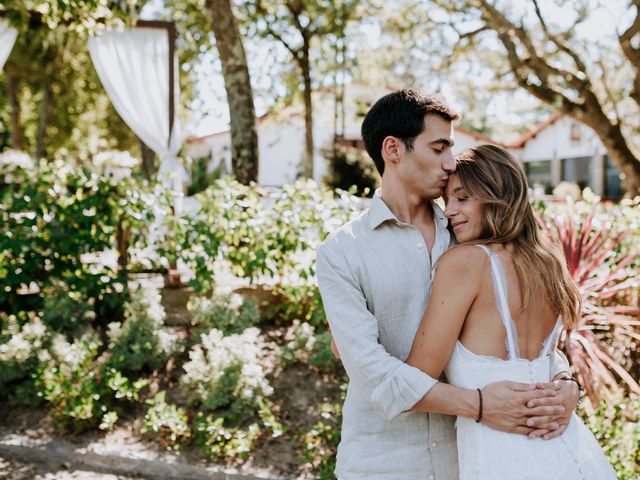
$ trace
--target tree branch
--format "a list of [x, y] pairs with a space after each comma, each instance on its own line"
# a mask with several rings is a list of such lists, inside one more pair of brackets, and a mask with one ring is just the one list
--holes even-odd
[[619, 36], [619, 42], [625, 56], [633, 66], [635, 69], [635, 73], [634, 86], [630, 94], [636, 103], [640, 105], [640, 50], [632, 45], [632, 40], [640, 31], [640, 0], [635, 0], [632, 2], [636, 7], [636, 16], [631, 26]]

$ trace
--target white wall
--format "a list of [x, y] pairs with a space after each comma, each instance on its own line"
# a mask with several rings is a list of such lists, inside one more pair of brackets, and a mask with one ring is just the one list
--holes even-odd
[[[605, 154], [606, 150], [593, 130], [589, 127], [567, 116], [563, 116], [554, 123], [544, 129], [526, 143], [522, 152], [521, 160], [525, 162], [567, 158], [584, 157]], [[580, 134], [580, 141], [572, 140], [571, 134], [574, 123]]]

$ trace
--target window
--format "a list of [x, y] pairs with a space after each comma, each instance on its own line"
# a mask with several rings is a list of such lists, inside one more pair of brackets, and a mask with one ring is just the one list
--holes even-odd
[[527, 176], [529, 187], [534, 188], [537, 186], [542, 186], [546, 194], [551, 193], [552, 187], [552, 179], [551, 160], [543, 161], [528, 162], [524, 163], [526, 176]]
[[608, 155], [605, 155], [605, 168], [604, 191], [604, 198], [611, 199], [619, 199], [624, 194], [624, 190], [619, 172], [615, 165]]
[[590, 169], [592, 157], [580, 157], [576, 158], [562, 159], [562, 180], [568, 182], [575, 183], [579, 186], [581, 190], [591, 185], [590, 178], [591, 180]]

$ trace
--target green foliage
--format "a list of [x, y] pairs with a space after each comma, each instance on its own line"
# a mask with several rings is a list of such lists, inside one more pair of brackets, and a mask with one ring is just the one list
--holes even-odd
[[87, 325], [91, 324], [95, 318], [95, 313], [92, 305], [84, 301], [80, 292], [69, 291], [67, 287], [63, 284], [55, 284], [52, 288], [47, 290], [45, 295], [42, 313], [42, 321], [49, 328], [54, 331], [65, 335], [68, 340], [80, 335]]
[[274, 295], [280, 301], [270, 306], [269, 316], [275, 319], [279, 322], [285, 323], [291, 323], [296, 319], [300, 319], [314, 326], [326, 325], [326, 318], [319, 290], [315, 281], [295, 285], [279, 284], [274, 288]]
[[359, 196], [372, 197], [380, 182], [380, 177], [373, 162], [362, 149], [349, 146], [337, 146], [335, 151], [330, 151], [326, 153], [329, 164], [329, 173], [325, 181], [328, 186], [334, 189], [340, 189], [349, 191]]
[[200, 446], [207, 455], [214, 459], [224, 459], [228, 461], [236, 458], [243, 459], [247, 458], [259, 435], [260, 431], [258, 424], [250, 424], [246, 429], [225, 427], [223, 418], [199, 413], [194, 420], [193, 425], [193, 432], [195, 444]]
[[190, 300], [187, 307], [192, 316], [192, 325], [195, 327], [192, 334], [194, 338], [199, 339], [201, 334], [207, 333], [214, 328], [221, 331], [226, 335], [240, 333], [249, 327], [257, 325], [260, 320], [260, 312], [257, 305], [254, 301], [247, 299], [236, 293], [221, 293], [217, 289], [210, 298], [204, 297], [197, 297]]
[[62, 362], [56, 364], [43, 366], [38, 375], [42, 398], [46, 398], [55, 427], [63, 431], [78, 432], [98, 427], [107, 429], [112, 427], [124, 403], [138, 400], [140, 390], [146, 386], [147, 380], [132, 382], [115, 369], [107, 368], [96, 362], [100, 345], [99, 341], [89, 339], [76, 341], [67, 347], [69, 351]]
[[193, 161], [193, 166], [191, 170], [191, 182], [188, 187], [187, 195], [194, 195], [203, 191], [217, 180], [219, 180], [222, 176], [222, 167], [220, 166], [209, 173], [207, 170], [210, 159], [209, 157], [202, 157]]
[[159, 293], [149, 288], [145, 289], [140, 287], [132, 295], [131, 299], [126, 308], [127, 317], [122, 324], [115, 322], [109, 325], [110, 351], [111, 357], [107, 362], [109, 366], [121, 371], [130, 373], [160, 369], [166, 362], [169, 356], [176, 348], [176, 337], [164, 328], [165, 311], [161, 304], [161, 299]]
[[305, 467], [311, 467], [315, 478], [319, 480], [329, 480], [334, 478], [335, 462], [335, 457], [338, 445], [341, 437], [340, 426], [342, 422], [342, 401], [332, 403], [322, 403], [318, 405], [318, 410], [319, 418], [311, 429], [307, 432], [302, 432], [302, 437], [301, 439], [303, 447], [301, 458], [305, 463]]
[[17, 404], [37, 404], [36, 388], [33, 375], [43, 360], [48, 358], [41, 353], [51, 344], [51, 336], [47, 328], [34, 313], [30, 312], [29, 314], [24, 313], [17, 316], [0, 313], [0, 399], [7, 398]]
[[[640, 385], [628, 372], [634, 364], [625, 364], [629, 353], [636, 351], [640, 334], [640, 309], [632, 298], [638, 287], [637, 273], [640, 250], [634, 236], [640, 223], [637, 213], [631, 215], [627, 222], [612, 221], [625, 212], [622, 208], [583, 202], [560, 207], [548, 206], [540, 220], [549, 236], [557, 242], [565, 256], [569, 272], [580, 290], [583, 302], [582, 314], [578, 326], [566, 332], [560, 341], [578, 377], [586, 388], [590, 401], [597, 405], [602, 398], [609, 399], [623, 386], [636, 395], [640, 395]], [[624, 228], [635, 223], [635, 228], [628, 230]]]
[[149, 407], [141, 429], [141, 433], [157, 433], [170, 449], [177, 450], [180, 445], [189, 441], [191, 434], [186, 409], [167, 403], [165, 399], [166, 395], [166, 391], [161, 391], [152, 398], [145, 402]]
[[326, 330], [318, 334], [317, 334], [312, 353], [308, 361], [309, 365], [324, 373], [339, 374], [344, 374], [344, 369], [340, 360], [332, 353], [330, 346], [332, 339], [330, 331]]
[[599, 441], [609, 461], [615, 469], [619, 480], [635, 480], [640, 469], [640, 401], [639, 397], [625, 398], [619, 395], [616, 400], [608, 403], [602, 402], [599, 408], [593, 413], [582, 412], [582, 419]]
[[258, 188], [243, 185], [230, 179], [222, 179], [197, 196], [201, 206], [195, 216], [186, 215], [178, 219], [168, 218], [168, 229], [173, 233], [160, 248], [161, 254], [178, 257], [195, 272], [195, 278], [189, 283], [198, 291], [210, 290], [214, 284], [214, 264], [220, 257], [229, 263], [234, 274], [253, 282], [263, 277], [282, 279], [286, 278], [312, 280], [314, 276], [313, 263], [313, 253], [319, 242], [329, 233], [363, 210], [363, 202], [345, 192], [338, 192], [338, 197], [330, 190], [320, 188], [312, 181], [299, 181], [292, 185], [287, 185], [276, 195], [270, 195]]
[[218, 416], [225, 419], [226, 424], [237, 424], [250, 417], [262, 399], [272, 393], [272, 388], [266, 378], [265, 372], [260, 362], [264, 348], [257, 328], [249, 328], [238, 334], [224, 336], [219, 330], [213, 329], [207, 334], [201, 334], [201, 343], [194, 345], [189, 353], [190, 361], [183, 365], [185, 373], [181, 379], [182, 386], [186, 387], [191, 405], [210, 411], [215, 411]]
[[89, 260], [83, 256], [93, 257], [116, 246], [119, 226], [133, 232], [131, 242], [135, 244], [144, 241], [145, 227], [152, 218], [151, 197], [144, 187], [132, 181], [116, 183], [108, 178], [100, 177], [86, 170], [75, 170], [61, 164], [43, 164], [34, 172], [22, 171], [23, 181], [6, 187], [0, 193], [0, 283], [4, 286], [0, 291], [0, 309], [14, 313], [24, 309], [38, 308], [42, 305], [28, 303], [32, 298], [20, 292], [29, 288], [44, 291], [62, 282], [76, 298], [93, 305], [98, 319], [105, 315], [119, 317], [126, 295], [126, 277], [124, 272]]

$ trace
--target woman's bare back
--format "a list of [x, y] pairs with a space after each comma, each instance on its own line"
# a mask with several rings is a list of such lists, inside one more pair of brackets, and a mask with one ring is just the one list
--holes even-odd
[[[492, 243], [489, 247], [495, 253], [502, 266], [505, 280], [509, 310], [514, 323], [517, 336], [515, 340], [519, 345], [519, 357], [533, 360], [538, 356], [546, 339], [552, 332], [556, 324], [557, 316], [543, 294], [532, 294], [529, 303], [523, 309], [523, 298], [511, 248]], [[479, 292], [467, 314], [459, 339], [467, 349], [477, 354], [507, 359], [506, 332], [497, 305], [489, 257], [485, 256], [486, 263], [482, 274]]]

